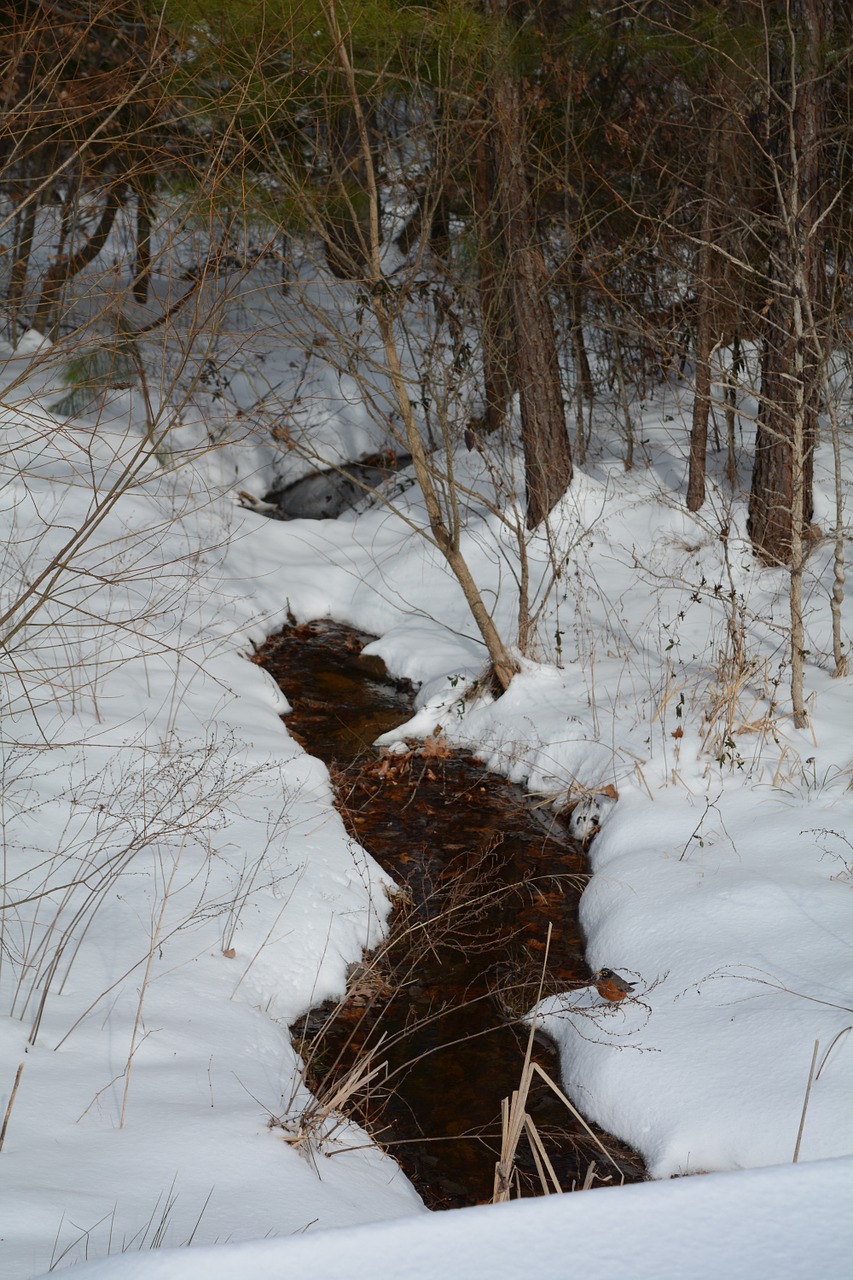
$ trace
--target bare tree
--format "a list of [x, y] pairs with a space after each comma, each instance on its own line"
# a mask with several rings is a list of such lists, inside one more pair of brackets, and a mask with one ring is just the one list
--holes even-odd
[[369, 304], [376, 321], [383, 347], [386, 369], [419, 485], [424, 498], [432, 537], [458, 582], [487, 649], [498, 684], [505, 690], [518, 668], [502, 640], [461, 549], [459, 522], [455, 495], [451, 494], [445, 508], [415, 415], [402, 367], [394, 324], [393, 295], [383, 270], [379, 188], [367, 120], [362, 108], [356, 77], [345, 36], [340, 27], [334, 0], [327, 0], [325, 11], [336, 57], [344, 77], [358, 134], [368, 203], [368, 235], [365, 280]]
[[770, 288], [762, 362], [760, 407], [749, 509], [749, 531], [757, 556], [767, 563], [790, 566], [792, 696], [794, 723], [802, 729], [808, 722], [804, 701], [805, 630], [803, 616], [803, 574], [813, 510], [813, 466], [822, 357], [822, 335], [807, 319], [821, 317], [826, 294], [823, 237], [825, 212], [828, 204], [828, 179], [822, 163], [825, 156], [824, 103], [827, 76], [822, 64], [832, 19], [831, 0], [790, 0], [784, 28], [771, 37], [767, 91], [767, 147], [776, 202], [776, 232], [770, 258]]

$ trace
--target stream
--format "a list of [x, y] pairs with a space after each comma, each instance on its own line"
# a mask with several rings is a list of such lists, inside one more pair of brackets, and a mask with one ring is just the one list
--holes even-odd
[[[377, 1061], [388, 1062], [387, 1076], [357, 1099], [352, 1114], [400, 1164], [431, 1209], [458, 1207], [491, 1201], [495, 1164], [501, 1150], [501, 1102], [518, 1086], [529, 1033], [520, 1017], [535, 1005], [543, 972], [547, 992], [589, 983], [577, 906], [587, 872], [585, 853], [548, 809], [533, 809], [520, 788], [485, 770], [481, 763], [432, 739], [404, 755], [380, 754], [371, 743], [413, 714], [414, 688], [388, 678], [380, 659], [360, 657], [371, 637], [334, 624], [315, 623], [288, 629], [265, 644], [255, 659], [272, 674], [291, 702], [288, 731], [329, 767], [340, 811], [350, 831], [399, 886], [389, 940], [351, 973], [348, 998], [340, 1007], [320, 1006], [292, 1028], [295, 1045], [309, 1064], [308, 1082], [313, 1091], [336, 1080], [375, 1047]], [[645, 1173], [638, 1155], [598, 1132], [609, 1159], [541, 1079], [534, 1083], [529, 1107], [562, 1188], [640, 1181]], [[541, 1194], [540, 1180], [524, 1143], [518, 1157], [520, 1195]], [[535, 1059], [559, 1083], [559, 1065], [551, 1043], [537, 1037]]]

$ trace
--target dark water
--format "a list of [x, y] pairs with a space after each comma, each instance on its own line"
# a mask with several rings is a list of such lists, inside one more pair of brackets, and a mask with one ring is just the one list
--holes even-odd
[[[382, 1039], [376, 1061], [388, 1062], [388, 1075], [355, 1103], [354, 1114], [399, 1161], [431, 1208], [454, 1207], [490, 1201], [500, 1144], [501, 1102], [518, 1086], [528, 1033], [519, 1016], [535, 1004], [543, 972], [546, 990], [562, 990], [588, 982], [576, 910], [586, 871], [584, 852], [551, 817], [531, 809], [520, 789], [489, 773], [472, 758], [446, 753], [438, 741], [400, 757], [379, 754], [371, 745], [377, 736], [411, 716], [413, 690], [387, 679], [378, 662], [358, 656], [369, 638], [330, 624], [311, 624], [270, 639], [258, 656], [292, 702], [287, 728], [330, 767], [341, 810], [352, 832], [401, 887], [390, 942], [351, 976], [349, 1001], [330, 1019], [330, 1009], [322, 1006], [292, 1030], [296, 1043], [311, 1063], [312, 1088], [336, 1079]], [[642, 1179], [640, 1158], [602, 1134], [611, 1162], [542, 1082], [534, 1084], [529, 1107], [563, 1190], [582, 1184], [595, 1160], [595, 1185]], [[522, 1195], [542, 1192], [528, 1148], [522, 1143], [519, 1162]], [[536, 1045], [535, 1060], [559, 1083], [557, 1057], [547, 1042]]]

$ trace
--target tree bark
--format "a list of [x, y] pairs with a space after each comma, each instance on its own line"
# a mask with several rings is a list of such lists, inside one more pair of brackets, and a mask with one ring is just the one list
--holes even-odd
[[478, 288], [481, 323], [485, 429], [487, 433], [497, 432], [504, 427], [513, 389], [512, 354], [507, 313], [509, 302], [507, 295], [504, 258], [501, 240], [500, 220], [495, 207], [494, 192], [494, 177], [485, 141], [481, 140], [477, 150], [475, 165], [474, 208], [477, 239]]
[[6, 300], [10, 326], [10, 341], [13, 346], [17, 346], [18, 330], [17, 320], [26, 289], [26, 283], [35, 232], [38, 202], [30, 199], [17, 214], [15, 221], [15, 236], [9, 285]]
[[145, 172], [138, 177], [134, 184], [136, 199], [136, 230], [135, 259], [133, 271], [132, 293], [136, 302], [144, 305], [148, 300], [151, 277], [152, 261], [152, 236], [156, 180], [153, 173]]
[[767, 311], [761, 373], [761, 392], [749, 510], [749, 532], [756, 555], [767, 564], [785, 565], [797, 557], [794, 541], [800, 541], [813, 516], [813, 466], [820, 365], [819, 334], [806, 331], [803, 322], [804, 303], [812, 315], [820, 318], [825, 294], [820, 215], [825, 204], [822, 126], [824, 81], [819, 72], [820, 51], [830, 29], [830, 0], [791, 0], [791, 40], [779, 41], [772, 53], [768, 143], [776, 192], [778, 231], [770, 262], [771, 297]]
[[569, 309], [575, 372], [576, 423], [575, 436], [575, 448], [579, 465], [584, 466], [586, 459], [586, 430], [584, 420], [584, 404], [589, 405], [591, 414], [594, 397], [593, 380], [585, 343], [583, 324], [584, 308], [584, 294], [582, 280], [582, 261], [580, 252], [576, 252], [571, 260], [567, 300]]
[[572, 481], [573, 467], [561, 388], [555, 331], [547, 289], [547, 277], [543, 253], [536, 234], [534, 211], [525, 169], [527, 142], [517, 82], [506, 75], [495, 86], [492, 99], [495, 124], [495, 147], [500, 194], [501, 225], [506, 256], [515, 348], [514, 362], [519, 391], [526, 476], [527, 525], [531, 530], [544, 521]]
[[710, 408], [711, 376], [710, 356], [713, 349], [714, 267], [714, 206], [718, 176], [719, 130], [716, 109], [711, 107], [704, 179], [702, 218], [695, 287], [697, 306], [696, 341], [696, 365], [687, 496], [687, 507], [691, 512], [699, 510], [705, 501], [705, 486], [708, 420]]
[[121, 203], [120, 185], [113, 185], [107, 191], [105, 204], [97, 225], [84, 245], [74, 252], [62, 257], [52, 264], [44, 277], [32, 326], [42, 333], [47, 330], [54, 308], [58, 305], [64, 286], [95, 259], [106, 243]]

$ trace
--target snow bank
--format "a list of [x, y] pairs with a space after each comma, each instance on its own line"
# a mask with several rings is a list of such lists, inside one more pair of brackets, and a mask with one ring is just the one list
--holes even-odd
[[853, 1217], [838, 1211], [853, 1178], [853, 1159], [810, 1164], [587, 1192], [325, 1232], [309, 1233], [284, 1241], [266, 1241], [240, 1246], [140, 1254], [112, 1259], [77, 1269], [81, 1280], [259, 1280], [280, 1280], [283, 1275], [315, 1280], [344, 1275], [347, 1280], [466, 1280], [487, 1276], [492, 1280], [516, 1280], [520, 1276], [594, 1276], [598, 1280], [681, 1280], [686, 1274], [697, 1280], [805, 1280], [846, 1275], [853, 1241]]

